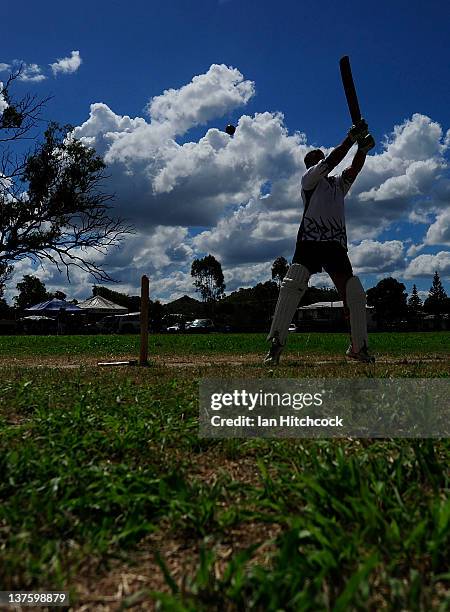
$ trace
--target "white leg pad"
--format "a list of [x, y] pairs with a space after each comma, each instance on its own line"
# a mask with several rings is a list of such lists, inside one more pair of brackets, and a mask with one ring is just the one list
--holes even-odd
[[300, 264], [292, 264], [289, 268], [282, 282], [278, 299], [273, 318], [271, 328], [267, 340], [271, 340], [277, 336], [281, 344], [285, 344], [288, 333], [288, 329], [299, 303], [305, 292], [308, 286], [308, 281], [310, 277], [310, 272], [306, 267]]
[[353, 276], [347, 281], [346, 288], [346, 298], [350, 316], [350, 325], [353, 351], [357, 353], [365, 346], [367, 347], [368, 340], [367, 331], [366, 302], [366, 295], [362, 284], [357, 276]]

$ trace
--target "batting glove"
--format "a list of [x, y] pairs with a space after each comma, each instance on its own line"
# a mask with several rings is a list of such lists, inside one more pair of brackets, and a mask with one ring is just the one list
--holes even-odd
[[353, 143], [357, 142], [359, 138], [364, 138], [368, 133], [368, 125], [365, 119], [360, 119], [356, 124], [352, 125], [348, 133], [348, 136]]
[[370, 150], [375, 147], [375, 141], [372, 135], [368, 134], [363, 137], [359, 138], [358, 139], [358, 150], [365, 154], [367, 154], [369, 150]]

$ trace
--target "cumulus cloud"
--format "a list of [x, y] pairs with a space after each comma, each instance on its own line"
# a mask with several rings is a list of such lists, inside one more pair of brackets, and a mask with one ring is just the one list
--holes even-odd
[[425, 237], [425, 245], [445, 245], [450, 246], [450, 208], [437, 216], [435, 221], [429, 228]]
[[[223, 263], [228, 290], [270, 278], [270, 264], [279, 254], [291, 259], [303, 210], [300, 194], [300, 179], [304, 171], [303, 156], [313, 148], [303, 132], [289, 132], [282, 113], [264, 112], [240, 115], [234, 137], [230, 138], [224, 131], [209, 126], [210, 122], [245, 106], [256, 91], [255, 83], [246, 79], [237, 69], [223, 65], [212, 65], [208, 70], [178, 89], [168, 89], [148, 102], [144, 118], [120, 115], [103, 102], [92, 103], [87, 120], [74, 130], [74, 135], [97, 150], [107, 164], [108, 183], [104, 186], [115, 195], [115, 212], [129, 219], [139, 228], [139, 235], [126, 241], [126, 248], [108, 255], [104, 265], [125, 286], [138, 285], [140, 274], [150, 271], [161, 296], [192, 291], [189, 269], [193, 258], [212, 253]], [[450, 142], [450, 134], [428, 116], [415, 114], [397, 125], [386, 137], [379, 152], [368, 156], [363, 170], [346, 198], [346, 215], [351, 259], [358, 274], [392, 273], [406, 268], [412, 273], [410, 257], [424, 270], [433, 255], [416, 256], [425, 246], [448, 245], [448, 207], [450, 188], [446, 157]], [[405, 236], [405, 223], [415, 223], [415, 243], [406, 248], [400, 240], [386, 239], [386, 232], [402, 229]], [[204, 125], [208, 126], [199, 138], [191, 140], [189, 130]], [[334, 172], [338, 173], [349, 164], [351, 154]], [[423, 225], [423, 237], [417, 236], [417, 225]]]
[[11, 65], [9, 64], [0, 62], [0, 72], [3, 72], [10, 71], [11, 67]]
[[193, 239], [193, 244], [197, 251], [211, 253], [226, 264], [235, 265], [242, 262], [249, 263], [265, 262], [280, 255], [291, 257], [295, 243], [295, 239], [298, 228], [299, 215], [296, 211], [292, 212], [288, 211], [281, 213], [261, 208], [261, 200], [252, 200], [240, 207], [230, 215], [219, 220], [217, 224], [213, 229], [202, 232]]
[[424, 245], [422, 244], [412, 244], [408, 249], [406, 253], [407, 257], [413, 257], [424, 248]]
[[410, 261], [404, 273], [405, 278], [410, 279], [420, 277], [432, 277], [436, 270], [443, 278], [450, 278], [450, 251], [442, 251], [435, 254], [422, 254]]
[[60, 58], [56, 62], [49, 64], [54, 76], [56, 76], [61, 73], [64, 74], [70, 74], [76, 72], [79, 68], [82, 62], [79, 50], [74, 50], [69, 57]]
[[404, 160], [419, 161], [433, 157], [439, 156], [443, 153], [445, 146], [441, 141], [443, 134], [442, 127], [436, 122], [434, 122], [428, 117], [415, 112], [411, 119], [407, 119], [401, 124], [394, 126], [393, 132], [386, 138], [385, 145], [386, 152], [392, 159]]
[[178, 270], [173, 272], [169, 275], [156, 279], [152, 279], [151, 286], [152, 295], [157, 296], [162, 296], [162, 302], [169, 302], [184, 295], [190, 295], [191, 297], [195, 297], [192, 279], [190, 272]]
[[[240, 118], [234, 139], [213, 127], [197, 142], [177, 143], [173, 136], [213, 116], [204, 111], [215, 106], [217, 114], [225, 108], [215, 96], [183, 115], [182, 96], [171, 90], [148, 104], [151, 121], [118, 116], [105, 105], [92, 106], [90, 119], [75, 133], [103, 151], [105, 160], [121, 173], [122, 200], [136, 207], [136, 212], [151, 232], [151, 223], [207, 227], [192, 239], [193, 252], [214, 254], [225, 266], [254, 265], [272, 260], [279, 255], [291, 258], [302, 210], [299, 187], [304, 155], [310, 148], [303, 133], [289, 134], [281, 113], [258, 113], [252, 117], [244, 115]], [[376, 242], [376, 238], [386, 229], [413, 214], [419, 198], [422, 207], [429, 206], [426, 213], [418, 212], [417, 223], [432, 218], [439, 209], [430, 198], [432, 191], [443, 190], [441, 174], [445, 166], [441, 127], [426, 117], [417, 114], [400, 125], [395, 127], [382, 153], [368, 157], [365, 167], [347, 200], [347, 218], [349, 239], [359, 243], [351, 252], [357, 270], [361, 273], [379, 272], [403, 269], [406, 263], [401, 241]], [[227, 77], [219, 92], [243, 82], [243, 77], [236, 78], [235, 71], [224, 67], [218, 70], [212, 68], [214, 78]], [[244, 103], [254, 84], [225, 95], [230, 104]], [[197, 94], [195, 77], [183, 94]], [[434, 226], [429, 239], [437, 234]], [[200, 82], [210, 83], [210, 76]], [[367, 238], [359, 244], [362, 234]], [[415, 254], [412, 246], [409, 255]]]
[[[13, 299], [18, 293], [16, 286], [23, 278], [26, 275], [38, 276], [47, 286], [47, 283], [55, 273], [55, 269], [45, 264], [37, 267], [30, 259], [26, 258], [15, 263], [13, 273], [10, 282], [7, 283], [5, 293], [5, 297], [9, 303], [13, 303]], [[61, 289], [67, 282], [67, 278], [62, 276], [61, 277]]]
[[236, 135], [235, 139], [216, 129], [212, 129], [198, 142], [190, 142], [180, 145], [173, 139], [176, 135], [246, 103], [253, 90], [253, 85], [234, 69], [213, 65], [203, 78], [194, 78], [190, 84], [182, 88], [179, 96], [171, 90], [149, 102], [150, 120], [118, 116], [104, 104], [92, 104], [89, 119], [73, 133], [102, 154], [111, 172], [113, 189], [118, 195], [118, 204], [147, 226], [158, 224], [177, 225], [214, 225], [226, 205], [236, 205], [248, 199], [254, 187], [250, 169], [246, 170], [250, 179], [243, 180], [245, 173], [239, 172], [237, 166], [239, 162], [231, 149], [243, 147], [243, 139]]
[[408, 199], [412, 197], [428, 191], [433, 182], [436, 170], [440, 167], [436, 160], [432, 159], [411, 161], [406, 167], [403, 174], [388, 178], [379, 186], [374, 187], [368, 191], [359, 194], [359, 201], [386, 201], [402, 199]]
[[393, 241], [379, 242], [371, 240], [362, 240], [359, 245], [352, 246], [349, 250], [349, 254], [354, 270], [357, 274], [366, 273], [376, 273], [391, 272], [396, 269], [404, 267], [404, 244], [400, 241]]
[[[74, 132], [100, 152], [112, 170], [113, 186], [120, 204], [143, 224], [202, 226], [209, 228], [196, 243], [216, 248], [229, 262], [239, 257], [231, 246], [241, 238], [243, 222], [252, 224], [250, 242], [244, 250], [253, 262], [256, 255], [264, 258], [267, 248], [263, 242], [290, 240], [301, 215], [299, 185], [305, 153], [311, 149], [303, 133], [289, 134], [282, 114], [266, 112], [240, 118], [234, 138], [214, 128], [209, 129], [197, 142], [178, 143], [174, 138], [196, 126], [246, 103], [255, 90], [254, 84], [246, 80], [236, 69], [213, 65], [206, 74], [194, 77], [191, 82], [178, 90], [168, 90], [148, 103], [150, 120], [117, 115], [105, 104], [92, 104], [89, 119]], [[442, 188], [445, 146], [441, 126], [422, 115], [416, 114], [394, 129], [384, 144], [384, 151], [376, 155], [369, 155], [364, 169], [350, 193], [347, 202], [347, 219], [349, 240], [359, 241], [363, 237], [375, 239], [394, 223], [403, 221], [415, 212], [418, 198], [422, 198], [421, 207], [428, 206], [427, 214], [433, 218], [436, 207], [430, 197]], [[274, 224], [270, 212], [297, 210], [295, 222]], [[261, 193], [267, 183], [271, 187], [263, 200]], [[229, 245], [220, 246], [226, 236]], [[349, 162], [343, 162], [338, 172]]]
[[162, 95], [154, 97], [148, 105], [148, 112], [154, 123], [171, 125], [172, 135], [184, 134], [191, 126], [207, 123], [211, 119], [222, 116], [230, 109], [246, 103], [254, 94], [254, 84], [250, 81], [244, 80], [242, 74], [236, 69], [214, 64], [210, 68], [207, 73], [193, 77], [192, 82], [177, 90], [173, 89], [166, 90]]

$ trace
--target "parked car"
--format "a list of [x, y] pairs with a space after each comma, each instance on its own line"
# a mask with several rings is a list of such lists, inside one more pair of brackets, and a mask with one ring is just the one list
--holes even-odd
[[214, 324], [211, 319], [195, 319], [192, 323], [186, 326], [186, 331], [189, 333], [208, 333], [215, 330]]
[[167, 327], [166, 331], [169, 333], [179, 333], [184, 330], [182, 330], [182, 326], [179, 324], [175, 324], [168, 327]]
[[122, 315], [116, 315], [117, 323], [117, 329], [118, 333], [128, 334], [139, 333], [140, 331], [140, 312], [135, 312]]
[[23, 317], [19, 320], [22, 327], [23, 333], [28, 334], [42, 334], [44, 335], [57, 333], [58, 327], [56, 318], [49, 317], [41, 315], [33, 315], [29, 316]]
[[295, 323], [292, 323], [289, 325], [288, 332], [297, 332], [297, 325]]
[[109, 315], [104, 317], [94, 324], [99, 334], [100, 333], [106, 334], [109, 333], [117, 333], [117, 315]]
[[217, 331], [221, 333], [229, 333], [233, 331], [233, 329], [231, 325], [225, 324], [221, 324], [223, 325], [215, 325], [215, 331]]
[[131, 334], [140, 332], [140, 313], [137, 312], [119, 315], [109, 315], [104, 317], [95, 324], [100, 333], [116, 333]]

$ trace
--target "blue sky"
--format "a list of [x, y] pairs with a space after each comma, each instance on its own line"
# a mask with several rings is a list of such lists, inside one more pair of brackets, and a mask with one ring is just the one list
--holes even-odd
[[[189, 271], [192, 258], [211, 251], [223, 262], [228, 291], [268, 278], [274, 255], [292, 256], [300, 212], [300, 193], [294, 189], [303, 170], [301, 159], [309, 146], [330, 148], [341, 140], [351, 125], [338, 71], [339, 56], [350, 55], [362, 111], [378, 143], [371, 160], [352, 191], [347, 212], [351, 241], [350, 256], [367, 289], [383, 276], [394, 275], [410, 289], [415, 282], [421, 291], [428, 291], [434, 269], [438, 269], [447, 287], [450, 274], [450, 186], [448, 169], [449, 117], [450, 10], [446, 2], [344, 3], [324, 2], [205, 0], [150, 2], [97, 1], [68, 4], [23, 2], [20, 20], [13, 4], [3, 7], [4, 22], [13, 25], [3, 29], [0, 63], [12, 65], [14, 59], [39, 66], [30, 75], [46, 77], [17, 83], [16, 94], [30, 91], [40, 96], [53, 95], [43, 117], [78, 126], [78, 134], [109, 160], [118, 213], [128, 213], [140, 232], [120, 253], [112, 254], [104, 261], [124, 291], [135, 292], [140, 274], [148, 271], [154, 280], [154, 295], [165, 300], [192, 291]], [[218, 143], [214, 129], [241, 120], [234, 144]], [[67, 292], [78, 297], [89, 295], [92, 279], [76, 273]], [[66, 287], [65, 280], [48, 267], [38, 271], [50, 288]], [[171, 129], [159, 136], [166, 144], [158, 146], [146, 126], [171, 123]], [[30, 272], [30, 264], [22, 261], [15, 275]], [[142, 118], [142, 122], [123, 125], [122, 117]], [[162, 116], [166, 101], [177, 117]], [[49, 67], [62, 58], [70, 59], [58, 69]], [[323, 276], [312, 278], [315, 285], [327, 280]], [[116, 144], [105, 134], [115, 132]], [[273, 188], [267, 197], [263, 185]], [[165, 160], [158, 166], [152, 156]], [[204, 78], [202, 88], [194, 77]], [[180, 117], [191, 106], [189, 117]], [[162, 103], [148, 107], [155, 98]], [[136, 179], [130, 184], [130, 170]]]

